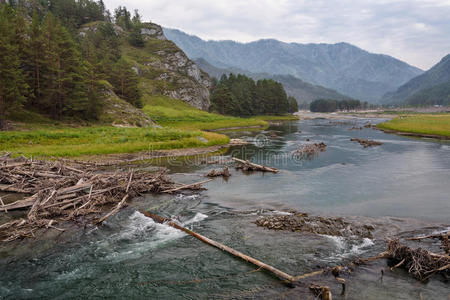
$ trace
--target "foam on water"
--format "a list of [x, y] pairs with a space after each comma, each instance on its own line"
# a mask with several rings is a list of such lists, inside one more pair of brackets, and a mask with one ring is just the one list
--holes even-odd
[[[164, 244], [187, 235], [182, 231], [174, 228], [166, 224], [161, 224], [156, 222], [152, 219], [144, 215], [138, 211], [135, 211], [128, 219], [122, 230], [116, 234], [112, 235], [107, 241], [103, 241], [99, 246], [99, 248], [109, 248], [109, 253], [106, 257], [107, 260], [119, 261], [138, 258], [151, 250], [161, 246]], [[200, 213], [196, 213], [196, 215], [190, 219], [182, 223], [182, 225], [197, 223], [207, 218], [207, 215]]]
[[350, 257], [354, 255], [359, 255], [367, 251], [369, 247], [374, 245], [374, 241], [368, 238], [364, 238], [356, 244], [354, 240], [349, 240], [343, 237], [326, 235], [321, 235], [331, 240], [335, 244], [336, 248], [333, 254], [329, 257], [324, 260], [327, 261], [334, 261], [337, 259], [341, 259]]

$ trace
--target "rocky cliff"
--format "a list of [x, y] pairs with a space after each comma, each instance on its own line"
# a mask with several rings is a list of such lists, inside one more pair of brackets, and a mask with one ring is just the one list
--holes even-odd
[[144, 80], [145, 90], [151, 93], [160, 93], [176, 99], [182, 100], [199, 109], [208, 110], [210, 104], [209, 99], [209, 89], [211, 85], [211, 81], [209, 77], [205, 72], [201, 71], [199, 67], [185, 55], [186, 54], [172, 42], [167, 40], [160, 26], [153, 23], [145, 23], [141, 31], [146, 42], [146, 46], [142, 49], [134, 49], [128, 53], [137, 62], [139, 73], [145, 80]]

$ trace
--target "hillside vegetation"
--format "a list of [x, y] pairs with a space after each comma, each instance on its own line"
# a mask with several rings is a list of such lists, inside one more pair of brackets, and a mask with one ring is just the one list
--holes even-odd
[[424, 73], [412, 79], [401, 86], [394, 92], [388, 93], [383, 97], [383, 103], [405, 103], [413, 105], [428, 105], [437, 104], [444, 105], [448, 104], [448, 87], [446, 88], [450, 81], [450, 54], [440, 59], [442, 60]]
[[309, 107], [309, 103], [318, 99], [350, 100], [350, 97], [341, 94], [334, 90], [323, 87], [323, 86], [311, 84], [291, 75], [274, 75], [267, 73], [253, 73], [243, 69], [234, 67], [226, 68], [221, 68], [214, 66], [204, 59], [202, 57], [194, 60], [196, 64], [210, 76], [219, 80], [223, 75], [236, 74], [242, 74], [251, 78], [254, 80], [271, 79], [276, 81], [282, 84], [288, 96], [291, 96], [295, 98], [301, 108], [306, 109]]

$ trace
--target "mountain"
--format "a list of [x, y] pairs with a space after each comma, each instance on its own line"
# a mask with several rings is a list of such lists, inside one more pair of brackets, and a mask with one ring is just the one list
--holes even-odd
[[193, 60], [200, 68], [211, 76], [219, 79], [224, 74], [243, 74], [256, 80], [265, 79], [272, 79], [282, 84], [287, 94], [296, 98], [298, 103], [309, 103], [317, 99], [323, 98], [339, 100], [349, 99], [350, 97], [341, 94], [335, 91], [318, 85], [314, 85], [303, 81], [291, 75], [273, 75], [266, 73], [254, 73], [238, 68], [221, 68], [214, 66], [204, 59], [203, 58], [200, 58]]
[[232, 41], [206, 41], [178, 30], [163, 28], [164, 32], [167, 38], [175, 42], [191, 59], [204, 58], [213, 65], [221, 68], [236, 67], [255, 73], [263, 73], [287, 75], [291, 75], [311, 83], [321, 85], [335, 90], [346, 95], [363, 100], [377, 101], [387, 92], [394, 90], [412, 78], [421, 75], [423, 71], [387, 55], [373, 54], [347, 43], [327, 44], [310, 44], [286, 43], [271, 39], [260, 40], [248, 43], [240, 43]]
[[[434, 87], [440, 84], [444, 84], [450, 80], [450, 54], [441, 59], [441, 61], [435, 65], [430, 69], [424, 73], [412, 79], [403, 85], [398, 88], [395, 92], [388, 93], [384, 96], [382, 101], [385, 103], [400, 103], [405, 102], [409, 98], [416, 99], [410, 101], [418, 101], [417, 97], [422, 98], [431, 91], [429, 89]], [[442, 90], [442, 87], [436, 87], [437, 90]], [[419, 97], [419, 93], [421, 96]]]
[[406, 103], [410, 105], [450, 105], [450, 81], [442, 83], [426, 89], [423, 89], [415, 93], [411, 96], [406, 99]]

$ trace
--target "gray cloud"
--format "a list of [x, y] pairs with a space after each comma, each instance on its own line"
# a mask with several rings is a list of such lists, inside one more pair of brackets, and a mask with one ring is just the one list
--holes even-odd
[[380, 0], [376, 1], [364, 0], [357, 1], [351, 0], [313, 0], [250, 0], [246, 1], [230, 0], [190, 0], [153, 0], [149, 1], [127, 0], [123, 1], [113, 0], [105, 0], [107, 7], [112, 10], [119, 5], [124, 5], [131, 9], [138, 9], [145, 20], [150, 20], [166, 27], [176, 28], [204, 39], [222, 40], [227, 39], [244, 42], [265, 38], [273, 38], [287, 42], [312, 43], [325, 43], [348, 42], [371, 52], [391, 55], [423, 69], [427, 69], [439, 61], [442, 57], [450, 52], [450, 0]]

